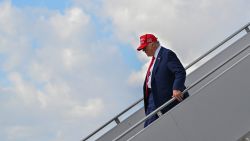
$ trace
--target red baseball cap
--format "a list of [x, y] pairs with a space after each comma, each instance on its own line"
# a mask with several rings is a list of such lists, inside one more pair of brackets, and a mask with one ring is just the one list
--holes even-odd
[[157, 38], [152, 34], [146, 34], [141, 36], [140, 37], [140, 46], [136, 49], [139, 51], [146, 47], [148, 44], [153, 42], [157, 41]]

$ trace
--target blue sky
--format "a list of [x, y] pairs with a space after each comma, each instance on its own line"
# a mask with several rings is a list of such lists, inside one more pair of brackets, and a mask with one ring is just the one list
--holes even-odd
[[2, 141], [45, 141], [64, 141], [79, 140], [100, 126], [129, 105], [142, 97], [142, 85], [149, 59], [144, 53], [136, 51], [139, 41], [139, 35], [146, 33], [154, 33], [159, 39], [162, 45], [175, 51], [182, 62], [186, 65], [229, 35], [250, 21], [250, 5], [244, 0], [223, 0], [219, 1], [213, 0], [204, 0], [200, 1], [192, 0], [188, 2], [184, 0], [167, 1], [155, 0], [157, 1], [127, 0], [33, 0], [0, 0], [0, 116], [0, 135]]
[[71, 6], [72, 2], [68, 0], [52, 0], [54, 1], [48, 0], [31, 0], [33, 1], [27, 0], [13, 0], [11, 1], [14, 6], [21, 7], [30, 7], [45, 8], [53, 10], [61, 10], [59, 11], [63, 12], [65, 8], [69, 8]]

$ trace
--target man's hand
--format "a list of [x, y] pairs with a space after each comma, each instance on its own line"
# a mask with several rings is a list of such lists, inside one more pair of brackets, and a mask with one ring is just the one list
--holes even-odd
[[181, 91], [177, 90], [173, 90], [173, 96], [171, 96], [175, 98], [179, 101], [182, 101], [183, 99], [183, 95]]

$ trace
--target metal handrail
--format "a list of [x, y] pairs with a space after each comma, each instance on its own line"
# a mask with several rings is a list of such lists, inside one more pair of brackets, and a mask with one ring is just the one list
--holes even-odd
[[[148, 115], [134, 125], [124, 132], [117, 137], [113, 140], [111, 141], [116, 141], [123, 137], [124, 136], [132, 130], [138, 126], [150, 117], [156, 114], [161, 110], [170, 104], [174, 101], [175, 101], [176, 98], [172, 98], [161, 106], [159, 107]], [[246, 46], [241, 50], [235, 54], [227, 60], [226, 61], [222, 63], [214, 69], [202, 77], [198, 80], [196, 82], [192, 83], [192, 85], [185, 89], [182, 93], [185, 93], [203, 80], [205, 79], [216, 71], [223, 66], [233, 59], [241, 53], [250, 47], [250, 44], [249, 44]]]
[[[189, 69], [192, 66], [204, 58], [212, 52], [231, 39], [238, 34], [244, 30], [246, 30], [247, 34], [250, 31], [248, 27], [250, 26], [250, 22], [235, 32], [217, 45], [208, 51], [203, 55], [199, 57], [195, 60], [185, 67], [185, 70]], [[84, 141], [85, 141], [95, 134], [108, 125], [112, 122], [115, 121], [118, 125], [120, 122], [118, 118], [130, 109], [139, 103], [144, 99], [142, 98], [140, 99], [124, 110], [110, 120], [100, 127], [83, 139], [81, 140]]]
[[187, 69], [189, 68], [205, 57], [212, 52], [228, 41], [238, 34], [244, 30], [246, 30], [246, 32], [249, 32], [249, 30], [248, 26], [250, 26], [250, 22], [235, 32], [231, 35], [227, 37], [227, 38], [211, 49], [203, 55], [199, 57], [188, 65], [189, 66], [184, 67]]
[[142, 98], [140, 99], [130, 106], [116, 116], [114, 117], [99, 128], [97, 129], [92, 133], [83, 139], [82, 141], [85, 141], [98, 132], [112, 122], [116, 120], [120, 121], [119, 120], [118, 117], [119, 117], [129, 110], [130, 109], [139, 103], [144, 99]]

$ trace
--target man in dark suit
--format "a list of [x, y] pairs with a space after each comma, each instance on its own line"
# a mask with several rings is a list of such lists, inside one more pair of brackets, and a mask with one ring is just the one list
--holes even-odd
[[[169, 100], [173, 97], [176, 99], [175, 101], [160, 111], [164, 114], [187, 97], [188, 97], [188, 93], [183, 94], [182, 91], [186, 88], [184, 84], [186, 77], [186, 73], [184, 68], [174, 52], [161, 46], [159, 42], [156, 37], [152, 34], [145, 34], [140, 37], [140, 45], [137, 49], [138, 51], [143, 50], [148, 57], [152, 57], [146, 76], [144, 83], [143, 89], [144, 95], [144, 102], [145, 114], [147, 115], [149, 114]], [[155, 115], [145, 121], [144, 126], [145, 127], [151, 123], [158, 118], [158, 115]]]

